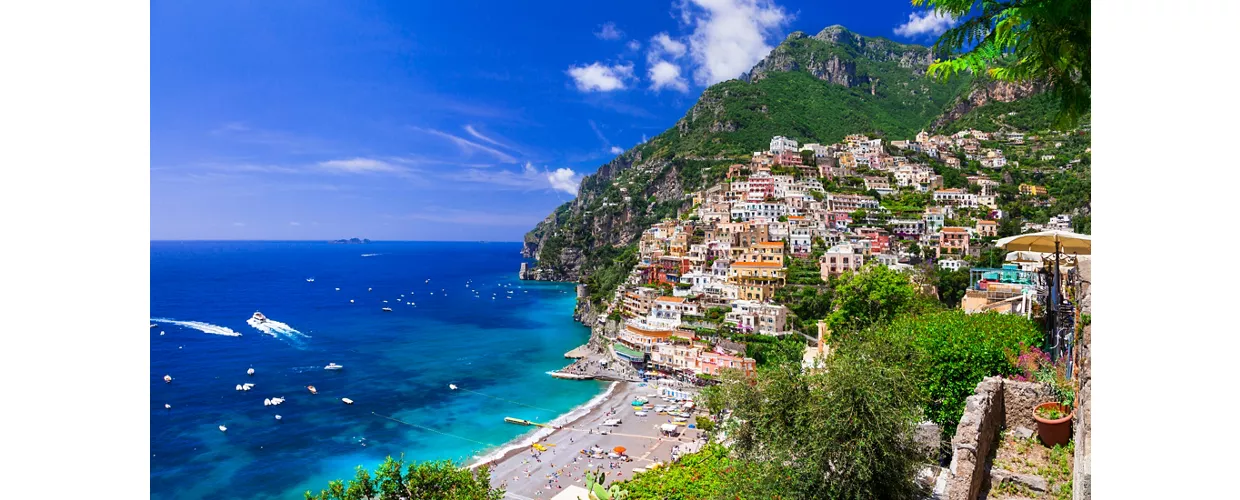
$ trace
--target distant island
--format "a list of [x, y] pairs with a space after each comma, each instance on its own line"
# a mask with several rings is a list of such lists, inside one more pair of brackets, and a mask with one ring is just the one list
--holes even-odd
[[367, 244], [372, 242], [368, 239], [350, 238], [352, 239], [344, 239], [334, 240], [329, 243], [335, 244]]

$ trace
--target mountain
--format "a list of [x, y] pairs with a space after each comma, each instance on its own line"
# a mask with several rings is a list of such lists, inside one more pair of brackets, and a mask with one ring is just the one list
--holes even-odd
[[523, 255], [539, 260], [526, 276], [532, 279], [586, 281], [593, 299], [605, 294], [628, 273], [634, 253], [630, 247], [647, 226], [691, 208], [686, 194], [721, 181], [729, 164], [743, 162], [755, 151], [766, 150], [773, 135], [789, 136], [803, 143], [836, 143], [848, 134], [867, 133], [892, 139], [910, 139], [921, 129], [942, 129], [963, 118], [986, 121], [985, 110], [1000, 102], [1020, 99], [1036, 93], [1038, 88], [1012, 88], [966, 76], [939, 83], [923, 76], [935, 57], [929, 48], [858, 35], [837, 24], [811, 36], [799, 31], [791, 34], [745, 75], [706, 88], [695, 105], [669, 130], [611, 160], [583, 179], [576, 199], [559, 207], [525, 236]]

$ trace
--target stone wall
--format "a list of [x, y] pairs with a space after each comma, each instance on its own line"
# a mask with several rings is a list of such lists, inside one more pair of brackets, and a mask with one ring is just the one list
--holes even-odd
[[941, 497], [953, 500], [972, 500], [977, 498], [990, 470], [990, 460], [1001, 430], [1022, 427], [1033, 430], [1037, 427], [1032, 412], [1037, 405], [1053, 399], [1053, 392], [1049, 386], [1034, 382], [1017, 382], [996, 376], [986, 378], [978, 384], [975, 394], [966, 399], [966, 408], [952, 442], [953, 454], [949, 470], [946, 494]]
[[1004, 419], [1003, 408], [1003, 380], [999, 377], [988, 377], [978, 384], [974, 395], [967, 398], [965, 410], [952, 442], [953, 457], [949, 469], [950, 473], [947, 483], [947, 498], [951, 500], [969, 500], [976, 499], [987, 474], [987, 462], [994, 446]]
[[[1076, 376], [1079, 383], [1077, 395], [1077, 407], [1074, 417], [1075, 442], [1073, 480], [1073, 500], [1088, 500], [1091, 496], [1092, 473], [1091, 468], [1091, 399], [1092, 379], [1091, 360], [1091, 333], [1092, 325], [1087, 325], [1083, 329], [1077, 343], [1078, 347], [1076, 367]], [[1092, 314], [1091, 287], [1090, 281], [1092, 277], [1090, 261], [1082, 260], [1078, 265], [1078, 269], [1084, 282], [1081, 288], [1082, 299], [1078, 301], [1081, 306], [1081, 314]]]

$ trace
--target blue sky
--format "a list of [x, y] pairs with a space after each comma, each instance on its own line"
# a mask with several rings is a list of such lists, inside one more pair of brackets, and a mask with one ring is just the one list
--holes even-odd
[[927, 44], [951, 22], [913, 8], [907, 0], [866, 2], [737, 0], [660, 0], [603, 2], [262, 2], [254, 1], [156, 2], [151, 4], [151, 239], [320, 239], [356, 237], [384, 240], [516, 240], [558, 205], [573, 198], [580, 178], [626, 149], [673, 126], [707, 85], [739, 76], [793, 30], [813, 33], [837, 23], [861, 34]]

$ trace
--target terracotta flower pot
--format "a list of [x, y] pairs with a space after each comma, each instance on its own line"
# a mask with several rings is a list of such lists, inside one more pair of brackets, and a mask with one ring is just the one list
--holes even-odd
[[[1038, 405], [1034, 410], [1034, 417], [1037, 423], [1037, 435], [1045, 446], [1052, 447], [1058, 445], [1066, 445], [1071, 437], [1072, 420], [1074, 412], [1069, 408], [1057, 402], [1049, 402]], [[1039, 408], [1057, 408], [1067, 415], [1059, 419], [1049, 420], [1038, 415]]]

